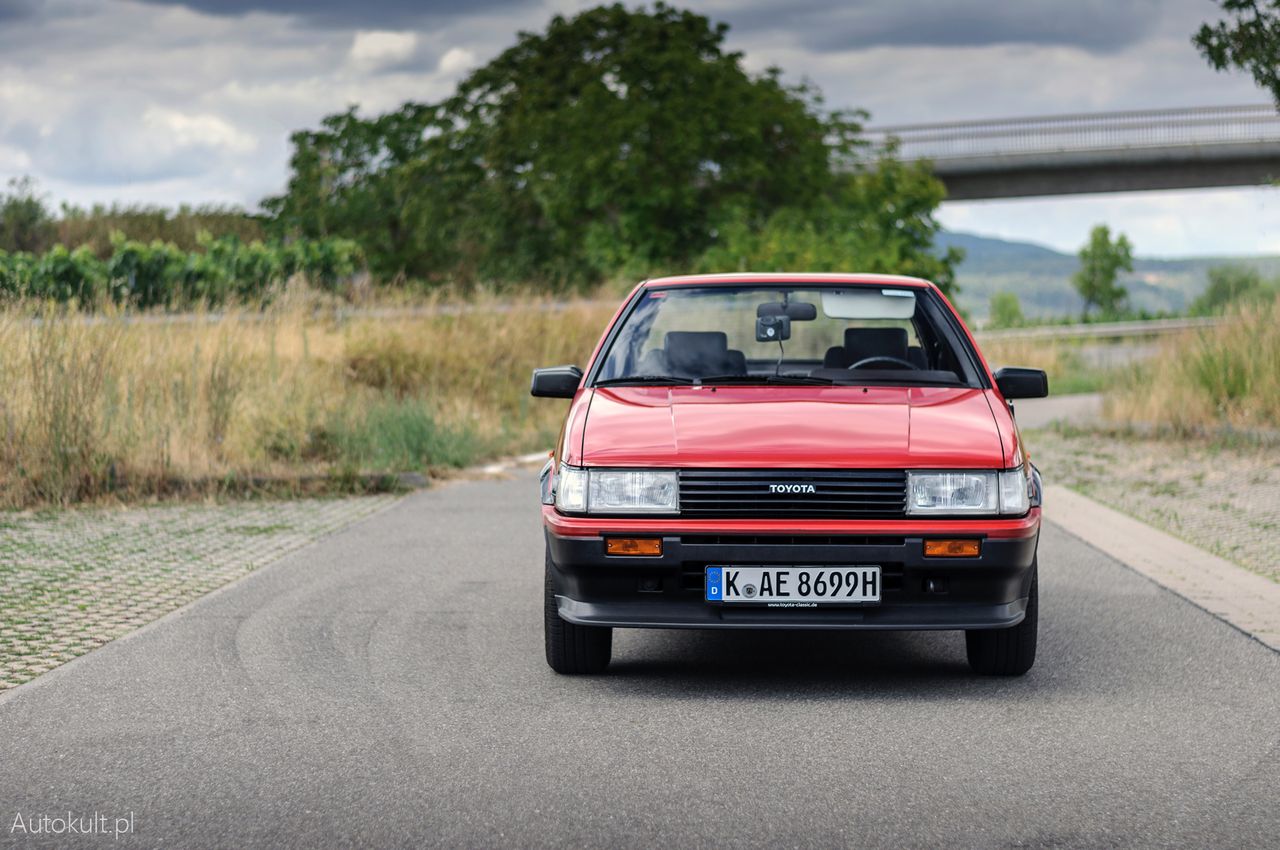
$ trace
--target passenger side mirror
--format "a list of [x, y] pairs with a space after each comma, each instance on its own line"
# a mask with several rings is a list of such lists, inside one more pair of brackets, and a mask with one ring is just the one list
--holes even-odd
[[998, 388], [1006, 400], [1042, 398], [1049, 394], [1047, 376], [1043, 370], [1017, 367], [1005, 367], [997, 371], [994, 376]]
[[531, 387], [530, 391], [532, 396], [536, 397], [557, 398], [573, 398], [582, 379], [583, 373], [579, 367], [571, 365], [534, 369], [532, 375]]

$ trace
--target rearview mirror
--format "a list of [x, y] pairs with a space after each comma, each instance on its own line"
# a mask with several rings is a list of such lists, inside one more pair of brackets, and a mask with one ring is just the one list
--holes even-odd
[[767, 302], [757, 305], [757, 317], [774, 316], [785, 316], [793, 321], [811, 321], [816, 319], [817, 314], [816, 305], [810, 302], [788, 301], [787, 303], [779, 302]]
[[1006, 400], [1037, 398], [1042, 398], [1048, 396], [1048, 386], [1047, 375], [1043, 370], [1017, 367], [1005, 367], [997, 371], [994, 376], [998, 388]]
[[553, 367], [534, 369], [532, 375], [531, 387], [530, 391], [532, 396], [536, 397], [557, 398], [572, 398], [575, 394], [583, 376], [581, 369], [573, 365], [566, 365]]

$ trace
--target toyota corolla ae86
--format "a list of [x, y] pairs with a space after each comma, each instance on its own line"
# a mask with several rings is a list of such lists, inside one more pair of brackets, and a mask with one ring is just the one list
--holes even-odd
[[1047, 378], [1040, 370], [1004, 368], [992, 373], [961, 318], [938, 287], [922, 279], [882, 275], [741, 274], [660, 278], [637, 285], [616, 314], [587, 364], [534, 370], [533, 396], [572, 399], [560, 437], [540, 479], [545, 538], [545, 637], [547, 662], [559, 673], [596, 673], [609, 665], [613, 628], [964, 630], [968, 661], [978, 673], [1020, 675], [1035, 660], [1038, 612], [1037, 548], [1041, 518], [1040, 482], [1015, 424], [1013, 400], [1047, 395]]

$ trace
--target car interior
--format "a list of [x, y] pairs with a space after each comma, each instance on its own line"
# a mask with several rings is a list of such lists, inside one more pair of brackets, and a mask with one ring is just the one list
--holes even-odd
[[[741, 300], [718, 303], [706, 297], [700, 306], [691, 295], [678, 310], [676, 296], [657, 298], [642, 307], [628, 323], [630, 332], [622, 335], [596, 380], [625, 381], [629, 377], [658, 379], [664, 376], [685, 380], [762, 378], [771, 382], [788, 378], [816, 379], [838, 383], [963, 384], [966, 370], [932, 318], [914, 301], [896, 316], [843, 316], [824, 310], [820, 315], [813, 302], [783, 292], [781, 300], [758, 301], [762, 293], [741, 293]], [[718, 323], [727, 330], [705, 329]], [[843, 344], [827, 345], [833, 338]], [[706, 309], [713, 304], [718, 312]]]

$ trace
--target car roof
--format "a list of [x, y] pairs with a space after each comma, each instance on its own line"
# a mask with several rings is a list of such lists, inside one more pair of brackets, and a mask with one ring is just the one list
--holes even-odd
[[907, 276], [869, 273], [789, 272], [742, 272], [734, 273], [671, 276], [645, 280], [642, 285], [647, 288], [675, 286], [703, 286], [781, 283], [796, 284], [809, 283], [859, 285], [887, 285], [920, 288], [935, 288], [933, 284], [925, 279]]

